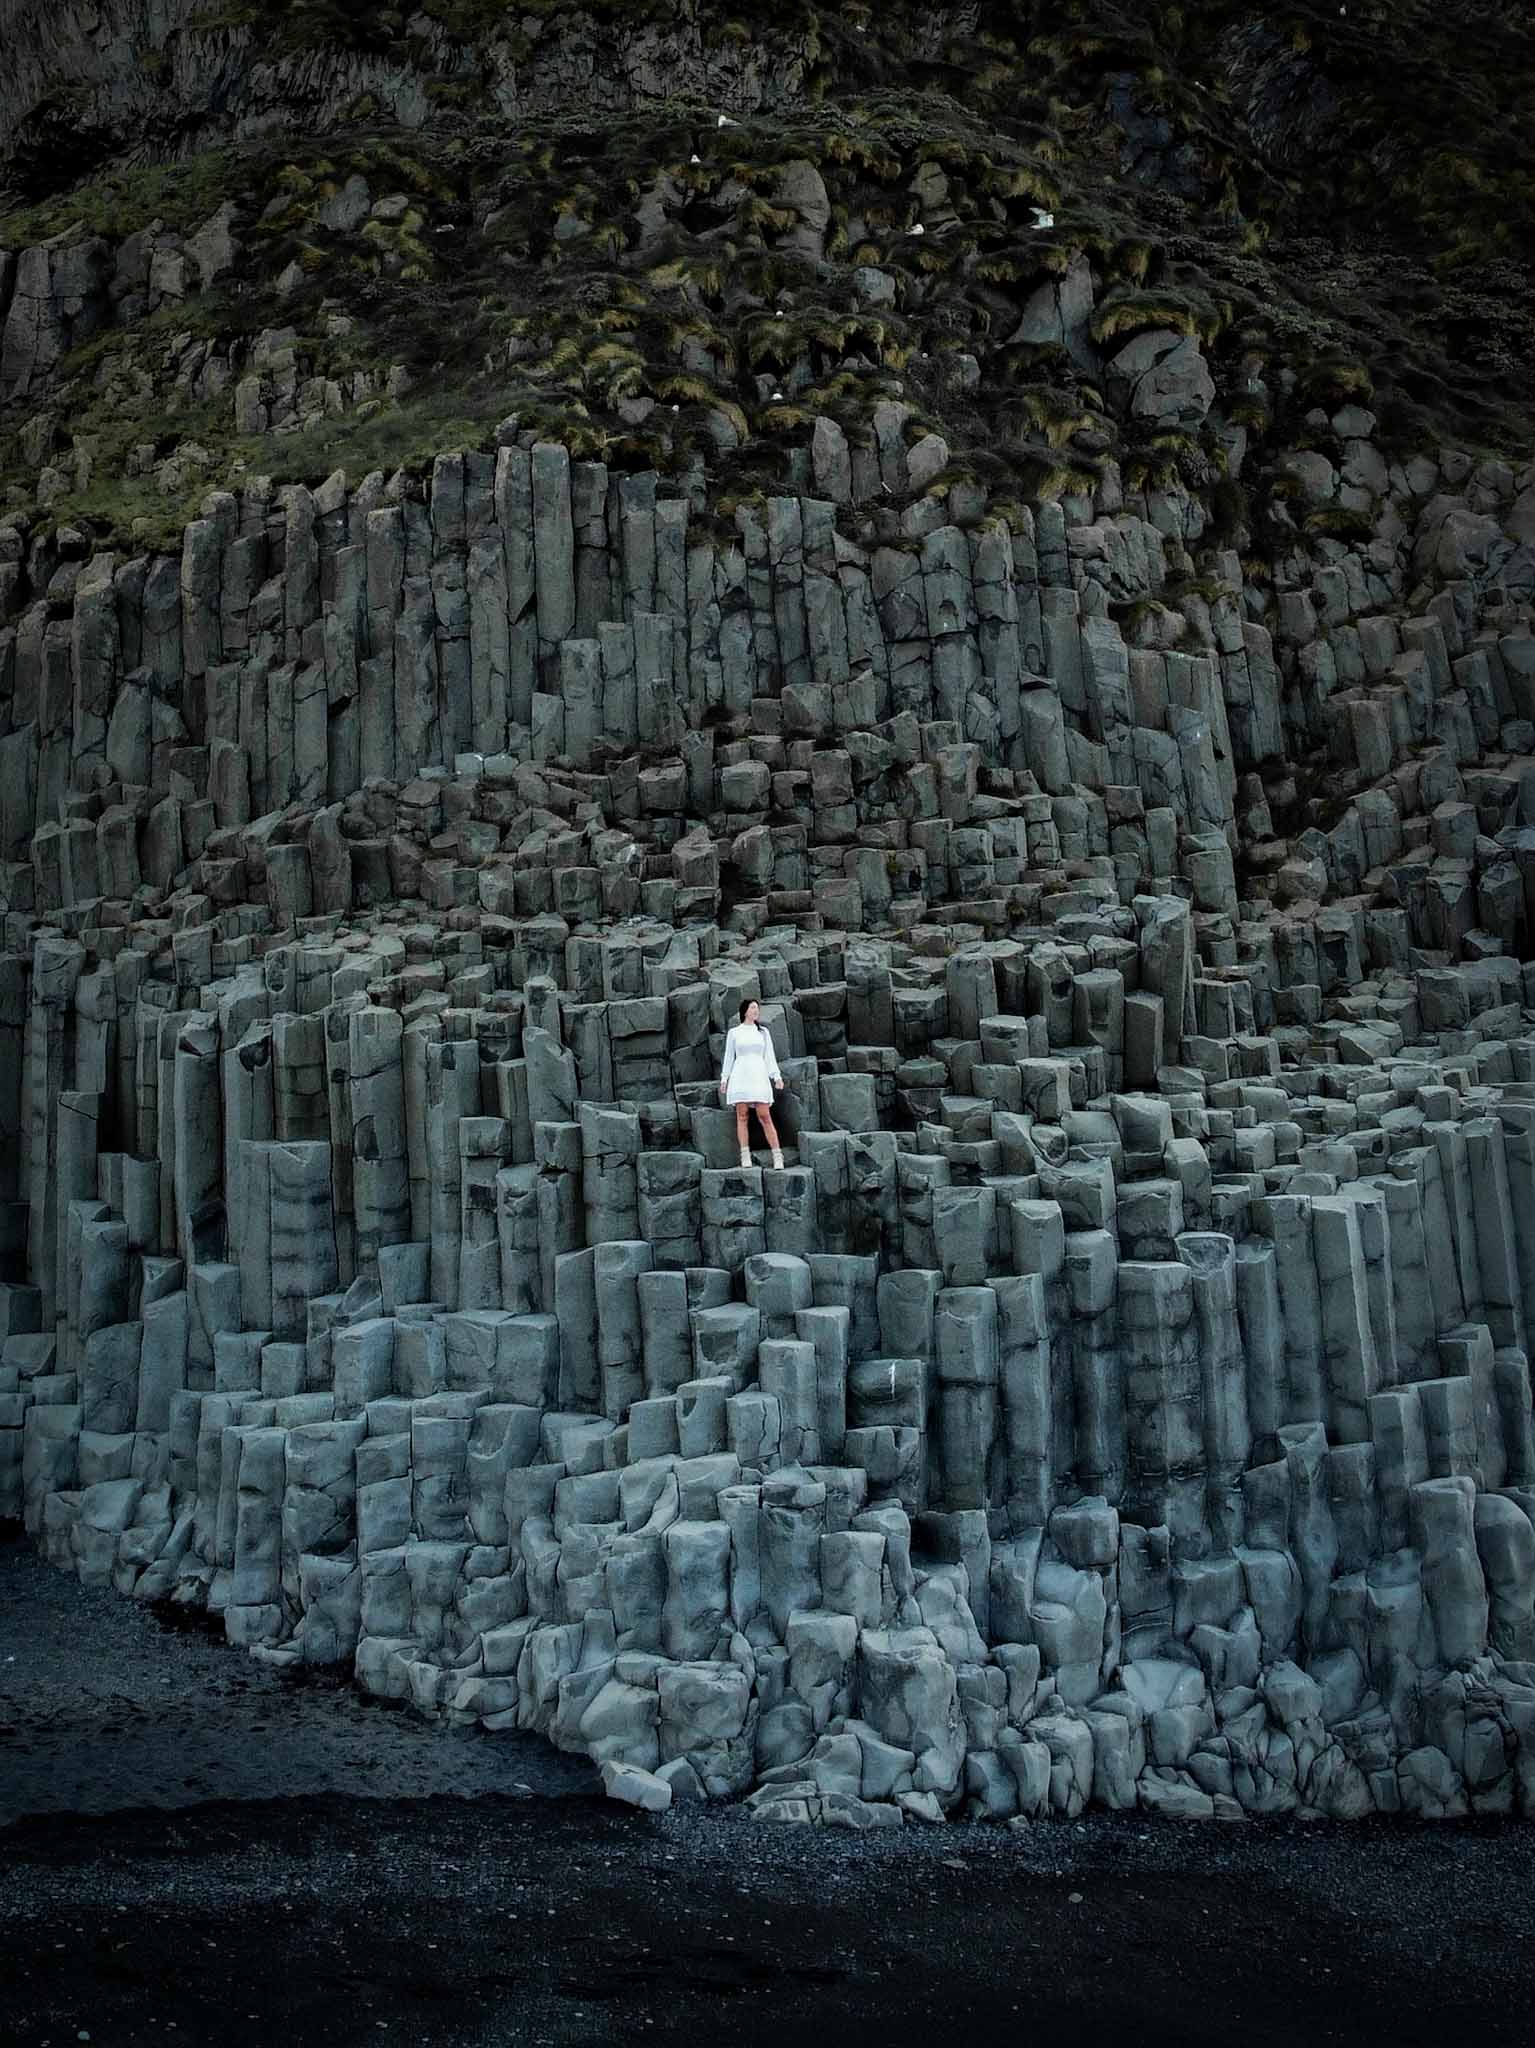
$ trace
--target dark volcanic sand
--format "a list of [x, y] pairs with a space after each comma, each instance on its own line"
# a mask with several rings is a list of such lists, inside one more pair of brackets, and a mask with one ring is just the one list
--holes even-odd
[[1535, 1832], [1514, 1826], [1165, 1825], [1118, 1818], [1013, 1831], [964, 1825], [863, 1837], [753, 1824], [739, 1809], [641, 1817], [598, 1800], [589, 1768], [528, 1739], [445, 1732], [341, 1688], [274, 1678], [216, 1639], [172, 1628], [111, 1593], [88, 1593], [15, 1542], [0, 1545], [0, 2043], [30, 2048], [68, 2044], [426, 2043], [439, 2044], [818, 2041], [968, 2048], [980, 2032], [1010, 2048], [1051, 2028], [1063, 2041], [1294, 2048], [1299, 2042], [1524, 2045], [1532, 2038], [1535, 1944], [1528, 1933]]

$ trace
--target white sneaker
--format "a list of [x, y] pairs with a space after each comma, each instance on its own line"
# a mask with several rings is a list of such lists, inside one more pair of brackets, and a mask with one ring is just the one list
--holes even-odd
[[740, 1149], [740, 1166], [744, 1169], [749, 1169], [752, 1164], [752, 1155], [749, 1147], [743, 1145]]
[[775, 1147], [772, 1152], [772, 1165], [774, 1169], [781, 1170], [784, 1168], [784, 1161], [782, 1151]]

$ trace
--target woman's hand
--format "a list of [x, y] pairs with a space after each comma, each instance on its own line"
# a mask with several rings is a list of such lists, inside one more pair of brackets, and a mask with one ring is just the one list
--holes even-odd
[[773, 1085], [780, 1095], [784, 1091], [785, 1084], [782, 1079], [777, 1079]]

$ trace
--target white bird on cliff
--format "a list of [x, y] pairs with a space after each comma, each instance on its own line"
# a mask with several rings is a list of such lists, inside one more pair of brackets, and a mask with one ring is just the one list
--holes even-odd
[[1054, 224], [1054, 213], [1034, 205], [1031, 209], [1033, 216], [1032, 226], [1036, 231], [1052, 228]]
[[738, 126], [739, 124], [724, 114], [720, 114], [717, 118], [717, 128], [722, 129]]
[[925, 232], [925, 228], [923, 224], [919, 222], [911, 227], [908, 231], [909, 235], [914, 236], [922, 236]]

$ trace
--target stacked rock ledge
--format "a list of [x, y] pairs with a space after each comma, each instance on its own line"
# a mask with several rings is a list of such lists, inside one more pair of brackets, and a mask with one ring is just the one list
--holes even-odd
[[[366, 484], [213, 493], [176, 556], [79, 555], [33, 590], [18, 530], [0, 543], [0, 1512], [87, 1583], [204, 1610], [267, 1664], [351, 1668], [359, 1686], [459, 1724], [534, 1730], [599, 1764], [609, 1792], [642, 1808], [745, 1796], [757, 1816], [863, 1829], [963, 1816], [1528, 1813], [1535, 1808], [1535, 1470], [1528, 1340], [1535, 1317], [1535, 634], [1512, 474], [1402, 476], [1402, 540], [1294, 553], [1267, 610], [1234, 555], [1211, 550], [1197, 596], [1170, 582], [1203, 518], [1181, 493], [956, 524], [925, 516], [899, 546], [850, 542], [826, 499], [785, 494], [703, 543], [678, 499], [549, 444], [440, 459], [421, 495]], [[723, 1031], [754, 997], [783, 1064], [786, 1169], [741, 1168], [715, 1085]], [[1336, 822], [1283, 837], [1297, 758], [1326, 748]], [[1184, 404], [1208, 402], [1181, 345], [1121, 367]], [[1129, 645], [1112, 612], [1143, 602], [1179, 632]]]

